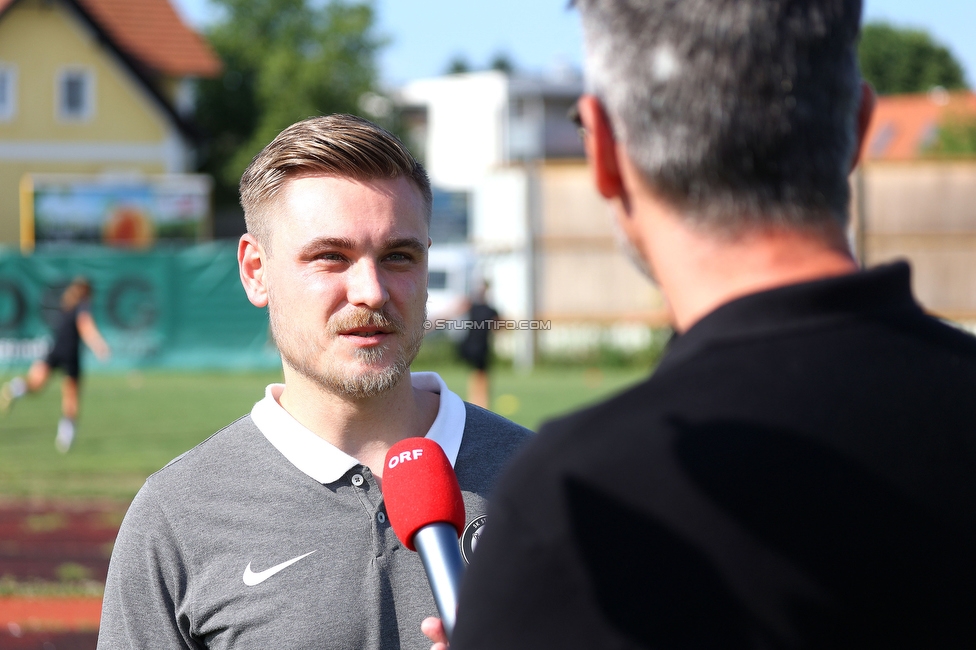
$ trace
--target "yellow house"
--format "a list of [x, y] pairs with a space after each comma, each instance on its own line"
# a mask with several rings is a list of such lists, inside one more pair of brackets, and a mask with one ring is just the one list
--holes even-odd
[[36, 173], [134, 174], [180, 173], [192, 171], [194, 132], [188, 118], [192, 110], [194, 78], [216, 76], [221, 64], [205, 42], [182, 22], [168, 0], [0, 0], [0, 245], [16, 246], [20, 240], [19, 186], [25, 175]]

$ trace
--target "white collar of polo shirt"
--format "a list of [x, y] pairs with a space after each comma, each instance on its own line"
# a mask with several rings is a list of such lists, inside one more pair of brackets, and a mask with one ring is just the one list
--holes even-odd
[[[278, 400], [284, 388], [284, 384], [271, 384], [266, 389], [265, 397], [253, 406], [250, 417], [268, 441], [298, 469], [320, 483], [327, 484], [338, 480], [350, 469], [361, 464], [358, 460], [340, 450], [315, 434], [298, 422], [279, 404]], [[460, 397], [451, 391], [437, 373], [432, 372], [411, 373], [411, 383], [414, 388], [440, 394], [438, 413], [426, 436], [440, 445], [453, 466], [456, 460], [462, 438], [466, 416], [464, 404]]]

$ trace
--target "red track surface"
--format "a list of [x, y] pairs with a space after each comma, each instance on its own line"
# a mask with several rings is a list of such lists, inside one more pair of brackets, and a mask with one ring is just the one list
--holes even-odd
[[[54, 582], [82, 578], [104, 582], [111, 550], [125, 506], [116, 504], [61, 504], [0, 501], [0, 578], [14, 578], [19, 584], [39, 580]], [[52, 597], [40, 598], [26, 597], [0, 597], [0, 650], [94, 650], [101, 607], [101, 598]]]
[[0, 649], [7, 650], [94, 650], [97, 642], [97, 634], [90, 632], [46, 633], [26, 633], [19, 637], [13, 636], [5, 632], [0, 635]]
[[36, 503], [0, 503], [0, 576], [11, 576], [22, 582], [33, 578], [57, 582], [66, 570], [76, 575], [80, 572], [97, 581], [104, 582], [112, 545], [115, 539], [124, 509], [116, 505], [37, 504]]
[[0, 597], [0, 623], [6, 627], [8, 633], [13, 634], [18, 630], [25, 631], [97, 631], [101, 607], [101, 598], [96, 597], [82, 598], [45, 598], [23, 597]]

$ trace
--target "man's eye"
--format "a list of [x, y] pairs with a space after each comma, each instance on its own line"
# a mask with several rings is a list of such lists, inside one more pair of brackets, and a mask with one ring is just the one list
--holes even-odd
[[411, 256], [405, 253], [392, 253], [387, 256], [387, 260], [396, 262], [409, 261], [412, 259]]

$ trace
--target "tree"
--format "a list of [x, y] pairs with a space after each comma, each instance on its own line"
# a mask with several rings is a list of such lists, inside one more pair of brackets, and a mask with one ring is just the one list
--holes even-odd
[[360, 100], [377, 86], [376, 54], [385, 41], [373, 34], [374, 14], [369, 2], [294, 0], [212, 0], [224, 9], [224, 19], [207, 31], [208, 38], [226, 67], [222, 78], [201, 82], [195, 121], [209, 138], [200, 167], [216, 177], [215, 199], [218, 205], [236, 203], [239, 178], [255, 154], [286, 126], [307, 117], [335, 112], [360, 113]]
[[500, 51], [493, 56], [489, 65], [490, 69], [502, 72], [506, 74], [511, 74], [514, 72], [515, 68], [514, 62], [506, 52]]
[[960, 114], [948, 116], [939, 127], [936, 140], [930, 148], [929, 153], [937, 157], [957, 158], [962, 157], [973, 157], [976, 153], [976, 116]]
[[895, 28], [885, 22], [868, 23], [863, 28], [858, 50], [862, 73], [865, 79], [871, 83], [879, 94], [913, 93], [926, 92], [938, 85], [948, 90], [966, 88], [963, 69], [946, 47], [936, 42], [925, 31]]
[[452, 57], [445, 69], [446, 74], [459, 74], [466, 73], [471, 71], [471, 67], [466, 57], [462, 54], [457, 54]]

